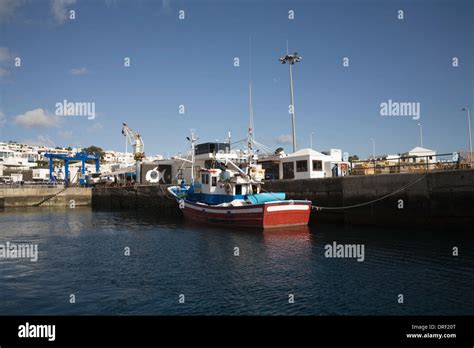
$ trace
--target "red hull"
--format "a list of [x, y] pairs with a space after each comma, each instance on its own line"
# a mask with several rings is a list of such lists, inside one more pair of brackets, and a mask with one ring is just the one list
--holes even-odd
[[186, 201], [180, 203], [180, 207], [186, 218], [205, 223], [223, 226], [242, 227], [273, 228], [304, 225], [308, 224], [311, 211], [311, 201], [285, 201], [237, 207], [223, 207], [204, 205]]

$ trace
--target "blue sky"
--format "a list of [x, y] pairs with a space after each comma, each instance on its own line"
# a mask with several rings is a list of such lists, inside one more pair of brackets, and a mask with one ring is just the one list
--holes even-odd
[[[288, 113], [289, 97], [288, 66], [279, 64], [278, 58], [285, 53], [288, 39], [290, 51], [296, 51], [304, 58], [294, 68], [295, 102], [298, 147], [309, 147], [310, 133], [314, 132], [314, 148], [321, 150], [336, 148], [365, 157], [372, 153], [371, 137], [376, 139], [376, 153], [400, 153], [420, 144], [418, 122], [423, 124], [423, 146], [445, 153], [468, 148], [467, 116], [460, 108], [467, 105], [474, 109], [474, 2], [467, 0], [423, 0], [243, 1], [47, 0], [0, 0], [0, 140], [40, 142], [62, 146], [100, 146], [106, 149], [125, 150], [125, 141], [120, 129], [123, 121], [142, 134], [147, 154], [173, 154], [186, 149], [189, 129], [195, 128], [201, 141], [224, 140], [230, 128], [234, 140], [245, 138], [248, 119], [249, 35], [252, 41], [252, 77], [256, 139], [271, 148], [282, 146], [290, 152], [291, 117]], [[63, 100], [95, 102], [97, 115], [94, 120], [78, 117], [54, 118], [55, 104]], [[390, 100], [404, 102], [420, 102], [420, 121], [408, 117], [385, 117], [380, 115], [380, 103]], [[77, 12], [73, 21], [65, 16], [71, 9]], [[123, 59], [130, 56], [132, 66], [124, 68]], [[21, 57], [21, 67], [14, 67], [14, 57]], [[452, 67], [453, 56], [459, 58], [459, 67]], [[349, 67], [342, 67], [343, 57], [349, 57]], [[185, 10], [185, 20], [178, 19], [179, 10]], [[399, 9], [404, 10], [404, 20], [397, 19]], [[234, 57], [240, 57], [240, 67], [234, 67]], [[288, 20], [288, 10], [294, 10], [295, 18]], [[179, 105], [185, 105], [185, 115], [179, 114]]]

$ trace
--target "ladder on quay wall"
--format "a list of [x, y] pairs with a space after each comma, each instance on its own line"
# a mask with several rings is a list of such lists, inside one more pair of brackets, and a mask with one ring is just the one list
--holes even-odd
[[57, 196], [62, 193], [66, 191], [68, 188], [66, 185], [65, 187], [53, 195], [49, 196], [38, 203], [37, 203], [32, 206], [37, 206], [37, 207], [41, 206], [45, 203], [49, 201]]

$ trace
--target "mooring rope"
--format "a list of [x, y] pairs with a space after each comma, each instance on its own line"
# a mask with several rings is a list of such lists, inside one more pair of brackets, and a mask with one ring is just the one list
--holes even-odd
[[371, 204], [380, 201], [396, 194], [403, 191], [409, 187], [415, 184], [424, 178], [427, 174], [427, 172], [425, 172], [425, 173], [415, 180], [400, 188], [388, 194], [373, 200], [366, 202], [358, 204], [339, 207], [324, 207], [312, 205], [312, 209], [321, 210], [341, 210], [355, 208]]
[[[383, 196], [367, 202], [352, 205], [337, 207], [324, 207], [320, 206], [312, 205], [312, 209], [321, 210], [339, 210], [350, 209], [359, 207], [371, 204], [385, 199], [396, 194], [405, 190], [425, 178], [428, 172], [424, 172], [421, 176], [398, 189], [390, 193]], [[169, 199], [175, 200], [176, 197], [171, 197], [168, 191], [163, 189], [162, 185], [159, 185], [165, 197]], [[281, 199], [273, 193], [268, 191], [261, 187], [261, 191], [265, 192], [279, 200]], [[182, 198], [180, 195], [178, 198]]]

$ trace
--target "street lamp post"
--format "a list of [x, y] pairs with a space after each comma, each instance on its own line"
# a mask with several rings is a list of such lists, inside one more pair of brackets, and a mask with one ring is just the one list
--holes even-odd
[[314, 132], [311, 132], [310, 135], [310, 148], [313, 149], [313, 138]]
[[375, 160], [375, 139], [373, 138], [371, 138], [372, 144], [373, 159]]
[[373, 138], [371, 138], [372, 144], [373, 159], [374, 167], [374, 176], [375, 174], [376, 167], [375, 152], [375, 139]]
[[287, 49], [287, 54], [279, 59], [279, 61], [283, 64], [288, 63], [289, 67], [290, 87], [291, 108], [292, 118], [292, 125], [293, 147], [293, 152], [296, 152], [296, 140], [295, 119], [295, 110], [294, 99], [293, 86], [292, 67], [296, 62], [300, 62], [301, 58], [302, 59], [296, 52], [292, 54], [288, 54], [288, 47]]
[[420, 135], [420, 147], [423, 148], [423, 137], [422, 128], [422, 124], [420, 123], [418, 123]]
[[470, 109], [467, 107], [466, 107], [461, 110], [466, 111], [467, 111], [468, 122], [469, 140], [469, 155], [468, 157], [470, 165], [472, 161], [472, 141], [471, 130], [470, 113]]

